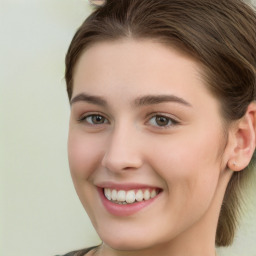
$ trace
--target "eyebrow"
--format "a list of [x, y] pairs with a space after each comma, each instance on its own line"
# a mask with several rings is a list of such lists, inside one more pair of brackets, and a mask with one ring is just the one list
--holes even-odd
[[73, 103], [82, 101], [83, 102], [88, 102], [93, 104], [98, 105], [105, 107], [107, 106], [107, 101], [102, 98], [98, 96], [94, 96], [83, 93], [82, 93], [80, 94], [79, 94], [72, 99], [71, 98], [70, 104], [72, 105]]
[[[137, 107], [158, 104], [166, 102], [173, 102], [181, 104], [185, 106], [192, 107], [192, 105], [188, 102], [184, 100], [184, 99], [174, 95], [144, 95], [146, 96], [139, 97], [135, 99], [134, 104]], [[95, 96], [86, 94], [85, 93], [81, 93], [76, 96], [72, 99], [71, 98], [70, 104], [72, 105], [73, 103], [83, 101], [81, 102], [86, 102], [105, 107], [108, 105], [106, 100], [99, 96]]]
[[140, 97], [135, 100], [135, 106], [141, 106], [158, 104], [166, 102], [173, 102], [177, 103], [190, 107], [192, 107], [192, 105], [188, 102], [182, 98], [179, 97], [174, 95], [145, 95], [147, 96]]

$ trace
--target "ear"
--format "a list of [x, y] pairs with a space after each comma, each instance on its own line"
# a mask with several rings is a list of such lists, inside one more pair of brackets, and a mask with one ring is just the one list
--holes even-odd
[[246, 113], [241, 119], [237, 121], [231, 132], [233, 134], [229, 137], [231, 140], [232, 147], [231, 152], [228, 162], [228, 168], [234, 171], [240, 171], [247, 167], [251, 159], [255, 149], [256, 141], [256, 103], [252, 102], [248, 107]]

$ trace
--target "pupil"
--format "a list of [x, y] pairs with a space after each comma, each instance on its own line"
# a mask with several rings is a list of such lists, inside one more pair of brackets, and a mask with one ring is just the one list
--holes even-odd
[[99, 116], [94, 116], [93, 118], [93, 122], [96, 123], [102, 123], [103, 121], [103, 117]]
[[163, 126], [168, 125], [168, 119], [164, 117], [160, 116], [159, 115], [156, 119], [156, 121], [159, 126]]

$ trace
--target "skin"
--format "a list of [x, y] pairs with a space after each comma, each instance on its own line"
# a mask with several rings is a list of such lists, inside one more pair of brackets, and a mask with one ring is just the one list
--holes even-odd
[[[200, 75], [200, 66], [197, 62], [173, 49], [148, 40], [135, 41], [131, 38], [112, 42], [103, 42], [93, 45], [83, 53], [75, 69], [73, 93], [72, 97], [68, 149], [71, 174], [78, 195], [103, 243], [95, 255], [112, 256], [117, 255], [134, 255], [138, 256], [165, 255], [185, 256], [189, 255], [206, 256], [215, 255], [215, 234], [221, 203], [229, 180], [233, 172], [230, 167], [235, 160], [234, 171], [242, 170], [243, 166], [238, 157], [238, 151], [244, 160], [241, 150], [247, 146], [247, 159], [243, 165], [247, 165], [255, 146], [244, 142], [254, 129], [255, 109], [254, 104], [247, 115], [247, 119], [229, 127], [225, 136], [224, 129], [218, 101], [211, 95]], [[138, 183], [160, 188], [162, 191], [154, 202], [131, 216], [114, 216], [104, 209], [96, 187], [105, 182], [111, 182], [115, 184]], [[159, 102], [147, 102], [143, 104], [139, 99], [145, 96], [160, 96], [175, 96], [183, 101], [170, 99]], [[93, 122], [92, 115], [101, 117], [100, 122]], [[162, 123], [157, 122], [156, 115], [165, 117]], [[97, 100], [80, 95], [98, 96]]]

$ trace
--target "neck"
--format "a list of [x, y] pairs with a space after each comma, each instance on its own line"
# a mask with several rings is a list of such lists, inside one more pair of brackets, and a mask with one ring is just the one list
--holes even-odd
[[195, 246], [192, 247], [185, 245], [182, 250], [181, 247], [173, 246], [169, 245], [171, 244], [166, 245], [164, 244], [150, 248], [146, 248], [138, 250], [131, 250], [127, 251], [117, 250], [111, 248], [103, 244], [103, 245], [95, 250], [92, 255], [95, 256], [156, 256], [154, 255], [163, 256], [170, 255], [181, 256], [185, 256], [189, 255], [194, 256], [216, 256], [216, 254], [214, 246], [209, 246], [212, 248], [207, 248], [203, 244], [199, 247], [195, 248]]

